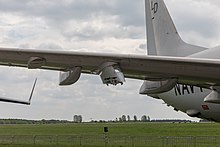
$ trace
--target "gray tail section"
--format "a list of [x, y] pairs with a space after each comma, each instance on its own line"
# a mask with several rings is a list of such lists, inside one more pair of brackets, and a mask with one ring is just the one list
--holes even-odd
[[147, 29], [146, 28], [147, 34], [147, 47], [148, 55], [167, 56], [172, 56], [181, 57], [188, 56], [192, 54], [197, 53], [206, 49], [206, 48], [188, 44], [183, 41], [179, 35], [177, 31], [169, 13], [163, 0], [145, 0], [146, 21]]

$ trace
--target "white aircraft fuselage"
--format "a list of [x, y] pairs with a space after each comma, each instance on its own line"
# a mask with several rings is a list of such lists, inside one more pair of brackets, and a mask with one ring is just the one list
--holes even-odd
[[205, 119], [219, 122], [220, 120], [220, 109], [219, 104], [206, 103], [204, 102], [204, 98], [209, 94], [211, 93], [211, 90], [194, 86], [189, 85], [185, 85], [177, 84], [174, 89], [173, 89], [170, 91], [165, 93], [159, 94], [157, 96], [170, 106], [174, 107], [174, 110], [179, 111], [181, 111], [187, 114], [192, 117], [194, 117], [205, 118]]
[[[178, 78], [176, 78], [177, 82], [176, 84], [164, 84], [166, 88], [171, 86], [170, 90], [163, 92], [163, 86], [159, 86], [163, 80], [159, 81], [155, 89], [155, 84], [150, 85], [144, 85], [141, 92], [148, 88], [151, 90], [154, 89], [155, 91], [150, 91], [148, 95], [157, 98], [162, 99], [169, 106], [174, 107], [174, 110], [179, 110], [187, 114], [192, 117], [197, 117], [214, 121], [220, 122], [220, 93], [219, 82], [215, 82], [211, 83], [206, 79], [200, 78], [200, 76], [209, 75], [208, 71], [212, 71], [211, 74], [217, 74], [209, 77], [218, 77], [218, 70], [209, 70], [208, 68], [202, 72], [196, 72], [199, 70], [199, 66], [194, 66], [190, 72], [198, 75], [191, 79], [185, 81]], [[158, 56], [181, 57], [188, 59], [194, 58], [199, 60], [203, 59], [208, 60], [215, 60], [216, 64], [220, 58], [220, 46], [212, 48], [206, 48], [193, 45], [185, 43], [181, 38], [178, 33], [171, 18], [163, 0], [145, 0], [146, 6], [146, 15], [148, 47], [148, 55]], [[188, 68], [188, 65], [183, 65], [182, 67], [176, 70], [182, 69], [183, 71]], [[203, 64], [207, 67], [211, 67], [213, 66]], [[158, 88], [161, 92], [156, 91]]]
[[[176, 86], [170, 91], [156, 95], [156, 97], [161, 99], [168, 105], [166, 106], [171, 106], [173, 107], [175, 111], [181, 111], [187, 114], [192, 117], [196, 117], [206, 119], [212, 121], [220, 122], [220, 104], [208, 103], [204, 102], [205, 97], [210, 94], [212, 90], [205, 88], [190, 85], [176, 84]], [[220, 46], [216, 46], [216, 47], [208, 49], [198, 53], [193, 54], [189, 56], [187, 56], [191, 58], [210, 59], [220, 59]]]

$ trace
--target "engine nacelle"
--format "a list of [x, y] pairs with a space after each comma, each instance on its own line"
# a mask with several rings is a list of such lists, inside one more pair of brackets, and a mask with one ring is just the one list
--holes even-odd
[[79, 67], [75, 67], [70, 70], [63, 72], [62, 71], [60, 72], [59, 81], [59, 85], [62, 86], [67, 85], [71, 85], [78, 81], [78, 78], [79, 80], [81, 73], [81, 69], [83, 68]]
[[104, 66], [101, 71], [101, 76], [100, 74], [103, 84], [109, 85], [110, 84], [115, 85], [120, 84], [122, 85], [125, 81], [124, 75], [121, 71], [117, 65], [114, 65], [110, 63], [106, 63], [105, 65], [104, 63]]
[[157, 81], [144, 81], [144, 82], [141, 87], [139, 91], [139, 94], [145, 94], [149, 95], [154, 94], [158, 94], [166, 92], [171, 90], [177, 83], [177, 79], [167, 79], [169, 80]]

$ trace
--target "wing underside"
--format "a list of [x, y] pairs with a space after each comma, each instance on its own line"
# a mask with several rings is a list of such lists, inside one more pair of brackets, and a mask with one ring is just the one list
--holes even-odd
[[219, 85], [220, 81], [220, 60], [201, 59], [197, 59], [177, 57], [148, 56], [131, 55], [115, 54], [108, 54], [92, 53], [82, 52], [60, 51], [48, 51], [25, 49], [27, 50], [22, 49], [0, 48], [0, 65], [8, 66], [12, 66], [34, 68], [62, 71], [66, 71], [69, 69], [76, 67], [81, 67], [83, 73], [94, 74], [99, 74], [103, 64], [108, 63], [116, 63], [124, 73], [125, 77], [129, 78], [145, 80], [152, 79], [167, 79], [174, 78], [178, 79], [179, 83], [204, 86], [205, 85]]

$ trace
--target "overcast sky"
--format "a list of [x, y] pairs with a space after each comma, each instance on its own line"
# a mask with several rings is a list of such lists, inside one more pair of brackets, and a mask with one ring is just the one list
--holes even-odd
[[[146, 41], [144, 7], [144, 0], [61, 0], [24, 0], [20, 1], [14, 0], [0, 0], [0, 47], [7, 47], [34, 48], [41, 50], [45, 49], [58, 50], [66, 50], [77, 51], [133, 54], [145, 54]], [[38, 77], [38, 82], [31, 106], [25, 106], [13, 104], [0, 103], [0, 118], [50, 119], [66, 119], [71, 120], [74, 114], [78, 114], [82, 115], [84, 120], [97, 119], [106, 119], [111, 120], [124, 114], [132, 116], [136, 114], [139, 118], [143, 115], [149, 115], [152, 119], [159, 118], [192, 119], [181, 112], [173, 111], [173, 108], [167, 107], [162, 100], [157, 100], [144, 96], [138, 94], [142, 81], [127, 79], [123, 86], [109, 86], [103, 85], [99, 76], [83, 75], [77, 83], [71, 86], [63, 87], [58, 87], [58, 72], [53, 71], [35, 70], [30, 70], [19, 68], [5, 67], [1, 67], [0, 72], [0, 95], [3, 96], [27, 100], [35, 77]], [[208, 47], [212, 47], [220, 43], [220, 4], [219, 0], [204, 1], [202, 0], [165, 0], [175, 24], [183, 39], [187, 42]]]

